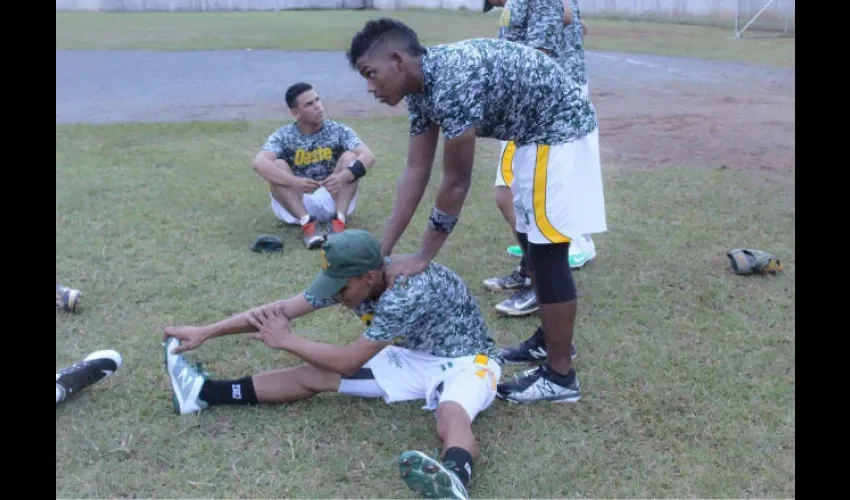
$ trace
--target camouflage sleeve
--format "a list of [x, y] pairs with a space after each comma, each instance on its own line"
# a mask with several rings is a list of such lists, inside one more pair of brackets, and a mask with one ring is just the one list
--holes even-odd
[[303, 295], [306, 301], [315, 309], [319, 309], [328, 307], [337, 304], [333, 299], [324, 299], [326, 300], [319, 299], [313, 295], [305, 291]]
[[283, 138], [282, 129], [278, 129], [268, 137], [262, 148], [263, 151], [267, 151], [272, 152], [279, 158], [281, 157], [283, 150]]
[[362, 143], [362, 142], [353, 130], [349, 127], [345, 125], [340, 125], [340, 135], [339, 140], [341, 145], [348, 151], [352, 151], [358, 146]]
[[407, 97], [407, 106], [409, 115], [410, 131], [410, 136], [415, 136], [426, 132], [430, 127], [431, 123], [429, 119], [422, 115], [418, 99], [411, 97]]
[[544, 49], [551, 54], [556, 52], [560, 46], [558, 37], [563, 31], [563, 0], [528, 0], [528, 9], [531, 15], [527, 24], [526, 44], [537, 49]]
[[367, 339], [380, 342], [390, 342], [397, 338], [406, 336], [418, 323], [418, 313], [420, 309], [417, 305], [422, 294], [417, 292], [418, 286], [397, 286], [387, 291], [378, 304], [370, 325], [362, 335]]

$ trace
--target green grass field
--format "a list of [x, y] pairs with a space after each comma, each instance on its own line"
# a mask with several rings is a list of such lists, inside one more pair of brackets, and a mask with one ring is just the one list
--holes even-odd
[[[160, 342], [164, 325], [209, 323], [257, 305], [302, 291], [320, 268], [320, 256], [303, 248], [297, 229], [280, 227], [270, 210], [267, 186], [250, 168], [251, 159], [278, 122], [197, 123], [56, 126], [56, 272], [59, 280], [84, 292], [79, 314], [56, 313], [56, 367], [67, 366], [94, 350], [113, 347], [123, 354], [125, 365], [114, 375], [56, 408], [56, 498], [415, 498], [396, 474], [395, 458], [408, 448], [433, 453], [438, 446], [434, 418], [417, 403], [392, 405], [328, 395], [290, 405], [216, 408], [195, 417], [174, 415]], [[616, 497], [639, 498], [795, 497], [795, 177], [729, 169], [636, 169], [605, 163], [605, 187], [609, 232], [595, 237], [599, 259], [575, 274], [580, 295], [576, 341], [580, 356], [576, 363], [584, 397], [577, 405], [515, 407], [497, 401], [475, 424], [482, 452], [472, 484], [472, 498]], [[497, 14], [420, 11], [383, 13], [293, 11], [276, 13], [136, 14], [57, 13], [57, 49], [239, 49], [343, 50], [366, 18], [392, 14], [419, 30], [425, 44], [496, 34]], [[475, 175], [460, 225], [436, 259], [458, 271], [474, 290], [499, 343], [513, 343], [533, 333], [537, 318], [504, 319], [494, 315], [493, 306], [507, 296], [484, 291], [482, 279], [509, 271], [517, 262], [503, 251], [512, 239], [494, 204], [492, 188], [497, 142], [479, 142]], [[795, 39], [734, 40], [728, 28], [591, 19], [586, 49], [713, 58], [793, 67]], [[351, 224], [380, 236], [406, 155], [406, 118], [337, 118], [352, 126], [374, 151], [380, 162], [365, 180]], [[192, 354], [217, 378], [235, 378], [299, 363], [294, 357], [237, 335], [210, 341]], [[349, 311], [333, 308], [296, 321], [296, 331], [323, 342], [348, 342], [361, 333], [360, 322]], [[743, 277], [732, 274], [724, 253], [735, 246], [764, 248], [778, 255], [787, 269], [779, 276]], [[417, 245], [440, 178], [441, 158], [438, 153], [430, 189], [396, 251], [407, 252]], [[287, 244], [283, 254], [259, 255], [248, 250], [256, 235], [280, 234]]]
[[[162, 326], [211, 322], [256, 305], [301, 291], [319, 269], [319, 255], [303, 248], [296, 230], [279, 227], [269, 209], [267, 188], [250, 168], [251, 157], [277, 123], [188, 123], [150, 125], [56, 126], [56, 266], [59, 279], [85, 292], [79, 314], [56, 313], [56, 366], [65, 366], [100, 348], [116, 348], [126, 363], [113, 377], [90, 388], [56, 409], [56, 497], [413, 498], [396, 473], [395, 458], [408, 448], [432, 452], [437, 446], [434, 418], [416, 403], [393, 405], [328, 395], [282, 407], [219, 407], [198, 416], [175, 416], [160, 344]], [[606, 164], [605, 178], [610, 232], [597, 238], [598, 260], [575, 274], [581, 296], [576, 338], [580, 356], [576, 363], [585, 398], [577, 405], [513, 407], [497, 401], [475, 424], [483, 452], [472, 485], [473, 498], [612, 497], [795, 497], [795, 190], [793, 178], [732, 170], [698, 169], [633, 170]], [[538, 323], [535, 318], [501, 319], [491, 309], [504, 295], [485, 292], [480, 281], [517, 264], [503, 252], [511, 237], [493, 204], [492, 181], [497, 142], [479, 143], [473, 186], [459, 227], [437, 258], [460, 272], [477, 294], [500, 344], [528, 337]], [[405, 118], [346, 120], [374, 150], [380, 162], [366, 179], [352, 226], [380, 233], [406, 152]], [[234, 378], [299, 362], [293, 357], [235, 335], [212, 340], [193, 353], [217, 377]], [[314, 339], [344, 343], [360, 334], [359, 322], [350, 312], [333, 309], [299, 320], [295, 327]], [[786, 271], [775, 277], [733, 276], [724, 254], [733, 246], [766, 248], [782, 258]], [[257, 255], [247, 248], [260, 233], [280, 233], [288, 244], [282, 255]], [[411, 250], [419, 239], [434, 194], [430, 189], [398, 250]]]
[[[365, 11], [306, 11], [215, 13], [113, 13], [56, 12], [56, 49], [127, 49], [182, 50], [234, 49], [346, 50], [352, 36], [368, 19], [384, 15], [398, 18], [418, 31], [424, 44], [448, 42], [471, 37], [492, 37], [497, 35], [499, 8], [485, 15], [476, 12], [456, 11], [403, 11], [387, 12]], [[650, 22], [597, 19], [590, 17], [586, 48], [592, 51], [612, 51], [709, 58], [792, 67], [795, 63], [795, 38], [769, 38], [753, 40], [735, 40], [730, 28]]]

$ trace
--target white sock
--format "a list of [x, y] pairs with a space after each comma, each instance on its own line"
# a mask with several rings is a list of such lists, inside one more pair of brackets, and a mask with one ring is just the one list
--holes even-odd
[[340, 221], [344, 223], [346, 222], [345, 215], [341, 212], [337, 212], [337, 217]]
[[57, 403], [61, 402], [64, 398], [65, 391], [61, 389], [57, 383], [56, 388], [56, 403]]
[[300, 225], [302, 226], [309, 222], [310, 220], [310, 218], [309, 214], [305, 214], [300, 220]]

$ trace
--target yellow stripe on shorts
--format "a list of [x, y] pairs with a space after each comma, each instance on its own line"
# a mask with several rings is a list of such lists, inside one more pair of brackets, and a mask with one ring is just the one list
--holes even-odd
[[514, 155], [516, 150], [516, 143], [513, 141], [509, 141], [506, 146], [501, 159], [501, 174], [506, 186], [511, 187], [514, 177], [512, 172]]
[[548, 164], [550, 145], [538, 145], [536, 153], [536, 162], [534, 175], [532, 200], [534, 208], [535, 220], [537, 226], [543, 236], [552, 243], [568, 243], [572, 240], [558, 231], [550, 222], [546, 212], [547, 179], [548, 169]]

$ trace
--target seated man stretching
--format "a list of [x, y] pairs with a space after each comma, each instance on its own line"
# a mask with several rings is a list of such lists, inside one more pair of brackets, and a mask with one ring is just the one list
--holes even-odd
[[[437, 433], [443, 444], [442, 463], [418, 451], [405, 451], [398, 459], [399, 470], [408, 487], [428, 498], [467, 498], [467, 487], [478, 450], [471, 426], [473, 419], [494, 402], [502, 361], [475, 297], [457, 274], [433, 261], [422, 273], [389, 284], [385, 270], [391, 259], [381, 257], [380, 242], [365, 230], [350, 230], [330, 235], [323, 246], [324, 268], [305, 292], [248, 311], [207, 326], [167, 327], [164, 331], [166, 366], [174, 395], [175, 410], [181, 414], [193, 413], [213, 405], [285, 403], [307, 398], [324, 391], [354, 396], [383, 399], [388, 403], [411, 400], [425, 400], [425, 409], [436, 410]], [[273, 349], [283, 349], [307, 362], [300, 366], [232, 380], [209, 380], [196, 367], [189, 364], [180, 353], [200, 346], [205, 340], [223, 335], [247, 332]], [[367, 326], [363, 335], [348, 345], [323, 344], [293, 334], [289, 321], [338, 302], [353, 310]]]
[[252, 167], [270, 186], [271, 208], [276, 217], [287, 224], [300, 224], [304, 235], [305, 246], [310, 249], [319, 248], [325, 237], [316, 222], [328, 225], [323, 232], [340, 232], [345, 229], [346, 216], [354, 212], [359, 179], [375, 164], [375, 158], [369, 149], [348, 126], [325, 118], [323, 106], [319, 97], [310, 84], [297, 82], [286, 91], [286, 101], [296, 121], [280, 128], [271, 135], [255, 158]]

